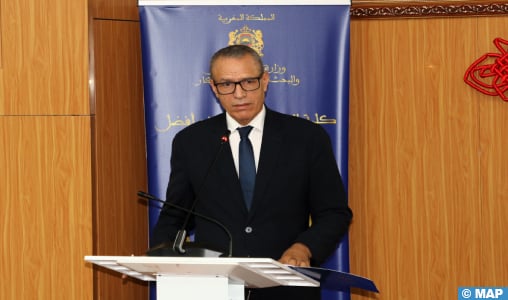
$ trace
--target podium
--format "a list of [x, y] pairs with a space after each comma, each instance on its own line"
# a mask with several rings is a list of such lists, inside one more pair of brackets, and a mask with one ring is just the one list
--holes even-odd
[[244, 287], [259, 288], [279, 286], [296, 286], [319, 287], [320, 283], [316, 280], [272, 259], [267, 258], [197, 257], [163, 257], [141, 256], [86, 256], [85, 260], [96, 265], [106, 268], [143, 281], [156, 281], [157, 291], [157, 299], [200, 300], [204, 299], [211, 300], [244, 300]]

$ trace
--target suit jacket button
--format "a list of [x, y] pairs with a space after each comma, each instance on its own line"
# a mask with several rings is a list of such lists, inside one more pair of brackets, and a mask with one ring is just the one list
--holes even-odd
[[245, 232], [247, 233], [251, 233], [253, 231], [252, 227], [249, 226], [245, 228]]

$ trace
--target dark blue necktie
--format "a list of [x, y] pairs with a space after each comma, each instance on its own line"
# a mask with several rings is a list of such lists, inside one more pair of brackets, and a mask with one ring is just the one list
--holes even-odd
[[251, 204], [255, 185], [256, 170], [253, 151], [252, 145], [248, 137], [249, 134], [253, 127], [251, 126], [245, 126], [238, 129], [241, 139], [239, 145], [239, 178], [244, 196], [244, 200], [248, 209], [250, 209]]

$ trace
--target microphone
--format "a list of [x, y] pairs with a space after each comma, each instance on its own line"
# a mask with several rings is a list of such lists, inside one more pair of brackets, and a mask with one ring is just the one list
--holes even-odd
[[[226, 130], [220, 138], [220, 145], [219, 149], [215, 155], [214, 159], [207, 169], [203, 180], [200, 186], [197, 190], [196, 197], [195, 197], [190, 209], [186, 209], [187, 214], [181, 227], [178, 231], [174, 241], [172, 247], [173, 252], [183, 255], [187, 253], [183, 246], [185, 242], [187, 235], [186, 227], [188, 226], [190, 219], [192, 215], [198, 216], [198, 214], [194, 211], [197, 204], [203, 191], [206, 182], [209, 176], [211, 171], [216, 164], [218, 160], [219, 156], [223, 149], [224, 145], [229, 141], [229, 137], [230, 131]], [[232, 243], [232, 238], [228, 230], [226, 229], [230, 238], [230, 247]], [[232, 249], [229, 250], [229, 256], [233, 255], [232, 254]], [[215, 220], [211, 222], [217, 223], [217, 221]], [[221, 227], [225, 228], [221, 223]], [[210, 221], [207, 217], [206, 219]]]
[[215, 155], [214, 159], [205, 172], [205, 176], [198, 190], [197, 191], [196, 196], [194, 200], [190, 209], [191, 212], [188, 212], [184, 221], [174, 240], [173, 249], [177, 251], [181, 254], [185, 254], [185, 249], [183, 249], [183, 245], [185, 241], [187, 234], [185, 227], [187, 227], [191, 217], [199, 200], [203, 190], [205, 184], [213, 167], [214, 167], [223, 148], [225, 143], [229, 142], [229, 137], [230, 131], [226, 130], [220, 138], [220, 145], [219, 149]]
[[[231, 232], [229, 231], [227, 227], [217, 220], [212, 218], [193, 211], [191, 210], [175, 204], [159, 199], [152, 195], [142, 191], [138, 191], [137, 195], [148, 200], [149, 200], [161, 203], [196, 216], [208, 221], [217, 225], [228, 235], [229, 241], [227, 257], [232, 257], [233, 240]], [[150, 255], [150, 253], [161, 252], [154, 250], [159, 250], [167, 245], [165, 242], [163, 245], [157, 246], [148, 250], [146, 254]], [[200, 250], [193, 252], [199, 252], [197, 256], [204, 256], [206, 251]], [[176, 251], [175, 254], [183, 255], [188, 252], [183, 252]], [[165, 212], [164, 210], [161, 212]]]

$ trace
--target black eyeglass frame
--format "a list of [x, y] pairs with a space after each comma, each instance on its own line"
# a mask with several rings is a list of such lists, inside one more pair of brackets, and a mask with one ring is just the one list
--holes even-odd
[[[226, 95], [233, 94], [236, 90], [236, 88], [239, 84], [242, 89], [242, 90], [247, 92], [249, 91], [253, 91], [259, 89], [261, 85], [260, 80], [263, 76], [264, 73], [257, 77], [247, 78], [235, 82], [229, 81], [217, 83], [214, 82], [214, 86], [216, 87], [217, 91], [218, 94], [222, 95]], [[250, 89], [246, 89], [242, 84], [242, 82], [245, 82], [250, 80], [257, 80], [258, 84], [256, 88]], [[233, 84], [234, 86], [233, 90], [232, 91], [227, 93], [222, 93], [219, 88], [223, 86], [223, 84]]]

